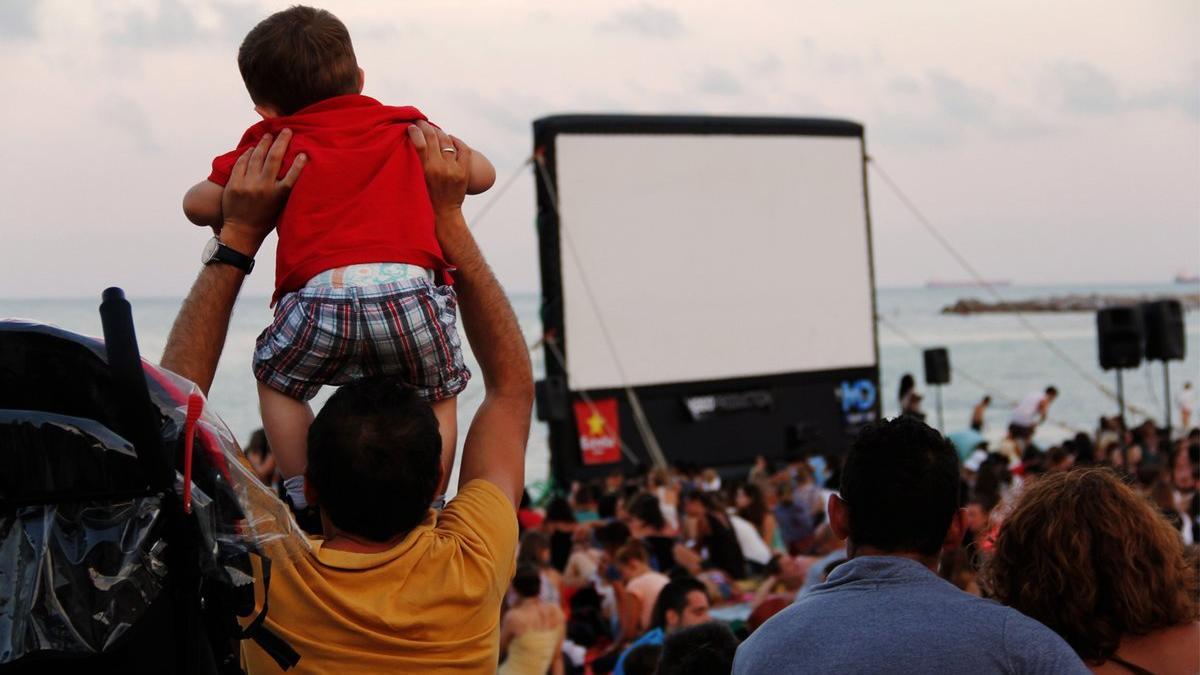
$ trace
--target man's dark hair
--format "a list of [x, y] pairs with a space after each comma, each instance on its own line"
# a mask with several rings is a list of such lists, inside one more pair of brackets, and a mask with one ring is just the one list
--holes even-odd
[[429, 405], [418, 397], [414, 390], [390, 379], [373, 379], [355, 382], [341, 387], [326, 403], [309, 429], [307, 478], [315, 489], [320, 508], [338, 529], [375, 541], [385, 541], [414, 529], [426, 516], [440, 477], [441, 438], [437, 421]]
[[634, 648], [625, 656], [623, 670], [626, 675], [655, 675], [658, 668], [662, 646], [653, 644], [644, 644]]
[[1049, 396], [1057, 397], [1059, 392], [1055, 386], [1051, 385], [1046, 388], [1044, 393]]
[[602, 548], [614, 552], [630, 540], [631, 534], [629, 528], [622, 521], [614, 520], [596, 528], [594, 531], [595, 538]]
[[665, 585], [660, 592], [653, 608], [650, 628], [666, 628], [666, 611], [671, 610], [681, 615], [688, 604], [687, 596], [694, 591], [698, 591], [707, 595], [707, 590], [703, 583], [693, 577], [688, 576], [674, 579]]
[[940, 550], [954, 514], [959, 507], [959, 465], [956, 451], [940, 434], [919, 420], [904, 416], [876, 422], [864, 427], [851, 446], [844, 464], [840, 496], [848, 506], [850, 539], [855, 546], [868, 546], [887, 552], [917, 552], [924, 555], [936, 555]]
[[303, 108], [326, 99], [360, 91], [358, 66], [348, 31], [343, 23], [328, 11], [302, 6], [294, 6], [270, 16], [259, 23], [245, 37], [238, 52], [238, 66], [251, 98], [256, 104], [273, 106], [283, 115], [291, 115]]
[[546, 513], [544, 522], [551, 523], [555, 522], [570, 523], [576, 523], [576, 517], [568, 502], [564, 497], [556, 496], [549, 501], [546, 506]]
[[739, 643], [727, 626], [719, 622], [711, 621], [678, 631], [665, 638], [659, 662], [658, 675], [727, 675], [732, 671], [733, 661]]
[[516, 591], [517, 595], [523, 598], [538, 597], [541, 589], [541, 578], [539, 568], [531, 564], [522, 564], [518, 566], [512, 582], [512, 587]]
[[665, 521], [658, 498], [648, 493], [640, 493], [631, 500], [626, 509], [629, 514], [640, 519], [652, 528], [661, 529], [665, 526]]

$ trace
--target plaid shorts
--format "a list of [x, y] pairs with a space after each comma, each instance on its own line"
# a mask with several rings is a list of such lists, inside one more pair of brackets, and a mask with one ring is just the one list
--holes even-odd
[[323, 385], [340, 385], [365, 377], [394, 376], [416, 388], [419, 395], [429, 402], [453, 398], [465, 388], [471, 375], [464, 362], [456, 324], [456, 294], [450, 286], [437, 286], [422, 278], [368, 287], [306, 287], [284, 296], [277, 305], [273, 322], [257, 339], [252, 369], [257, 380], [284, 394], [302, 401], [310, 400]]

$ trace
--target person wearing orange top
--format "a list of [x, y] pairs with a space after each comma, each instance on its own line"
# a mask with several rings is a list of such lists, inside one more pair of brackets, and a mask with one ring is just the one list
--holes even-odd
[[[530, 360], [513, 310], [478, 249], [461, 212], [471, 149], [422, 121], [410, 133], [422, 161], [435, 214], [437, 235], [448, 260], [458, 267], [459, 302], [465, 331], [479, 361], [486, 394], [468, 430], [463, 450], [458, 494], [439, 516], [428, 507], [441, 475], [439, 433], [429, 405], [396, 384], [364, 381], [342, 388], [314, 420], [309, 447], [309, 495], [320, 508], [325, 538], [311, 540], [311, 551], [288, 559], [280, 542], [265, 547], [273, 561], [266, 626], [299, 653], [299, 673], [417, 672], [484, 672], [494, 670], [499, 659], [500, 605], [513, 572], [517, 535], [515, 509], [521, 492], [533, 390]], [[162, 366], [190, 379], [205, 393], [210, 389], [232, 310], [245, 275], [243, 269], [214, 260], [203, 269], [176, 319], [162, 358]], [[222, 240], [244, 256], [255, 256], [303, 167], [302, 161], [278, 178], [290, 133], [286, 128], [275, 138], [269, 135], [237, 161], [222, 197]], [[250, 674], [281, 672], [278, 664], [255, 644], [243, 649], [244, 665]], [[400, 480], [413, 494], [399, 494], [395, 482]], [[256, 578], [258, 601], [263, 601], [262, 578]], [[397, 447], [400, 435], [413, 442]]]

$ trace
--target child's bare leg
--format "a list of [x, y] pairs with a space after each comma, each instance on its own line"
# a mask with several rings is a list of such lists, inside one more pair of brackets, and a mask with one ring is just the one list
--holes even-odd
[[441, 465], [442, 473], [438, 488], [435, 497], [440, 497], [446, 493], [455, 458], [457, 437], [457, 397], [433, 402], [431, 406], [439, 425], [442, 443]]
[[[303, 496], [303, 477], [307, 460], [307, 434], [314, 417], [311, 408], [307, 402], [294, 399], [260, 382], [258, 388], [261, 415], [268, 442], [275, 457], [278, 469], [285, 480], [289, 495], [297, 508], [304, 508], [307, 504]], [[287, 481], [299, 476], [300, 480]]]

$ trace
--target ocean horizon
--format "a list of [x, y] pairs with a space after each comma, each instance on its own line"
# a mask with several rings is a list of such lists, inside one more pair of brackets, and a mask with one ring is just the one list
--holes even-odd
[[[903, 373], [911, 373], [923, 384], [922, 346], [948, 348], [952, 371], [951, 383], [942, 389], [946, 433], [966, 428], [972, 407], [986, 391], [996, 400], [989, 412], [986, 434], [997, 439], [1007, 424], [1009, 402], [1053, 383], [1061, 392], [1036, 440], [1049, 445], [1077, 431], [1094, 431], [1099, 416], [1116, 414], [1117, 406], [1090, 379], [1115, 389], [1113, 373], [1099, 369], [1094, 312], [1028, 313], [1023, 315], [1039, 338], [1013, 314], [947, 315], [939, 310], [961, 298], [989, 299], [986, 289], [966, 286], [942, 287], [915, 286], [877, 288], [877, 330], [884, 415], [897, 414], [896, 389]], [[209, 400], [211, 405], [242, 443], [259, 424], [255, 383], [250, 368], [255, 337], [272, 319], [266, 296], [239, 298]], [[0, 298], [0, 317], [32, 319], [86, 335], [100, 335], [99, 292], [92, 298]], [[1168, 284], [1116, 284], [1010, 285], [995, 289], [1003, 299], [1014, 300], [1089, 293], [1126, 296], [1171, 297], [1197, 292], [1196, 285]], [[142, 357], [157, 363], [182, 297], [151, 297], [130, 293]], [[1124, 373], [1128, 418], [1137, 423], [1147, 416], [1162, 424], [1164, 413], [1163, 369], [1158, 362]], [[1200, 313], [1186, 311], [1186, 360], [1170, 363], [1171, 396], [1176, 397], [1184, 381], [1200, 381]], [[540, 295], [534, 291], [509, 294], [528, 345], [535, 346], [542, 333], [539, 315]], [[527, 451], [526, 476], [528, 484], [546, 479], [548, 471], [547, 427], [535, 419]], [[464, 428], [482, 398], [482, 383], [477, 377], [459, 398], [460, 428]], [[924, 391], [929, 423], [937, 425], [935, 391]], [[543, 374], [543, 351], [537, 347], [530, 352], [537, 379]], [[1049, 339], [1072, 363], [1066, 362], [1041, 342]], [[333, 390], [327, 386], [312, 403], [318, 408]], [[465, 357], [477, 376], [478, 366], [468, 348]]]

